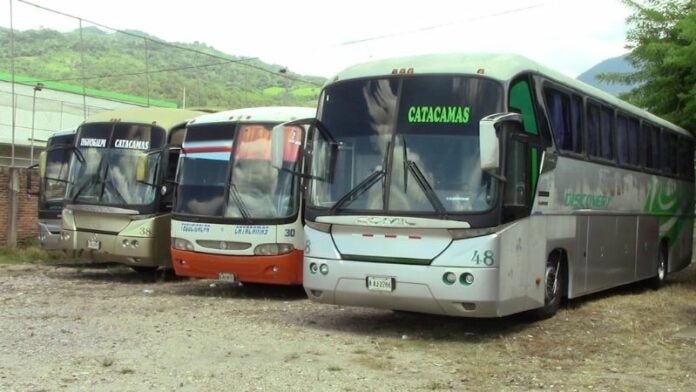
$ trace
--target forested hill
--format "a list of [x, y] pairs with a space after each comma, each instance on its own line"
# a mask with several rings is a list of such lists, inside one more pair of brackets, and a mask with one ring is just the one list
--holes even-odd
[[597, 64], [578, 76], [577, 79], [589, 84], [616, 96], [629, 91], [636, 86], [614, 83], [610, 83], [597, 79], [598, 74], [611, 73], [630, 73], [635, 71], [634, 67], [630, 64], [626, 58], [626, 55], [616, 57], [607, 59]]
[[[40, 80], [58, 81], [77, 85], [81, 85], [81, 48], [84, 47], [85, 83], [87, 87], [146, 97], [148, 93], [148, 79], [144, 71], [149, 70], [149, 97], [175, 102], [181, 107], [185, 91], [186, 107], [202, 107], [224, 109], [266, 105], [290, 105], [315, 106], [320, 86], [324, 82], [323, 78], [286, 73], [281, 66], [268, 64], [255, 59], [236, 63], [243, 58], [225, 54], [199, 42], [175, 45], [215, 55], [221, 58], [208, 57], [204, 54], [187, 51], [121, 33], [107, 33], [91, 26], [82, 30], [82, 41], [79, 30], [65, 33], [47, 29], [15, 32], [15, 73]], [[0, 72], [10, 72], [9, 29], [0, 28]], [[132, 31], [137, 35], [146, 37], [145, 33]]]

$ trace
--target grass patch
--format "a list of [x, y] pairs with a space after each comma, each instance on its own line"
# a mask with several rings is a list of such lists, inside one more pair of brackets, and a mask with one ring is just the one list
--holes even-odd
[[0, 247], [0, 264], [8, 265], [15, 264], [42, 263], [64, 259], [65, 257], [62, 252], [53, 251], [49, 252], [42, 249], [37, 245], [29, 244], [31, 245], [24, 245], [14, 248], [4, 247]]
[[123, 375], [130, 374], [134, 374], [135, 372], [135, 370], [130, 368], [123, 368], [118, 372]]
[[333, 372], [340, 371], [343, 369], [338, 366], [329, 366], [327, 369], [327, 370]]

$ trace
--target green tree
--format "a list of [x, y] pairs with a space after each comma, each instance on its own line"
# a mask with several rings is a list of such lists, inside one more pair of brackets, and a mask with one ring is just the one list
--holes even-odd
[[632, 14], [628, 19], [627, 48], [631, 50], [627, 60], [636, 68], [635, 72], [624, 74], [606, 74], [601, 77], [606, 81], [635, 85], [639, 86], [620, 97], [627, 100], [691, 131], [696, 133], [696, 0], [645, 0], [641, 2], [632, 0], [622, 0], [632, 10]]

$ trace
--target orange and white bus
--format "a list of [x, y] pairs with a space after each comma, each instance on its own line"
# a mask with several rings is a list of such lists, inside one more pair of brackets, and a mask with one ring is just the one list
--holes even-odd
[[300, 147], [304, 133], [304, 127], [286, 127], [286, 134], [290, 142], [284, 153], [283, 168], [271, 167], [271, 135], [273, 127], [281, 123], [314, 116], [316, 109], [296, 107], [260, 107], [234, 110], [201, 116], [188, 123], [179, 164], [171, 230], [173, 267], [178, 275], [232, 281], [290, 285], [302, 283], [302, 266], [304, 245], [301, 184], [299, 178], [291, 173], [300, 170], [303, 163]]

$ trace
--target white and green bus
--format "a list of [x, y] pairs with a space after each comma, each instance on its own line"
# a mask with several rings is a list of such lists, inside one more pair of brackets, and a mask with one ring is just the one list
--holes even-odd
[[[563, 298], [573, 298], [643, 279], [662, 286], [666, 275], [686, 267], [691, 261], [693, 220], [693, 137], [689, 132], [603, 92], [516, 55], [478, 54], [444, 54], [382, 60], [354, 66], [333, 77], [322, 89], [317, 115], [308, 131], [305, 152], [310, 163], [300, 175], [309, 178], [305, 204], [305, 248], [303, 284], [310, 299], [318, 302], [470, 317], [497, 317], [530, 310], [541, 318], [555, 314]], [[281, 164], [283, 134], [278, 126], [273, 135], [274, 164]]]
[[162, 267], [171, 267], [170, 236], [171, 214], [174, 178], [187, 122], [204, 113], [190, 110], [153, 108], [131, 108], [101, 112], [87, 119], [77, 130], [69, 168], [64, 209], [62, 215], [61, 245], [64, 250], [73, 252], [95, 262], [116, 262], [125, 264], [137, 271], [150, 271]]

